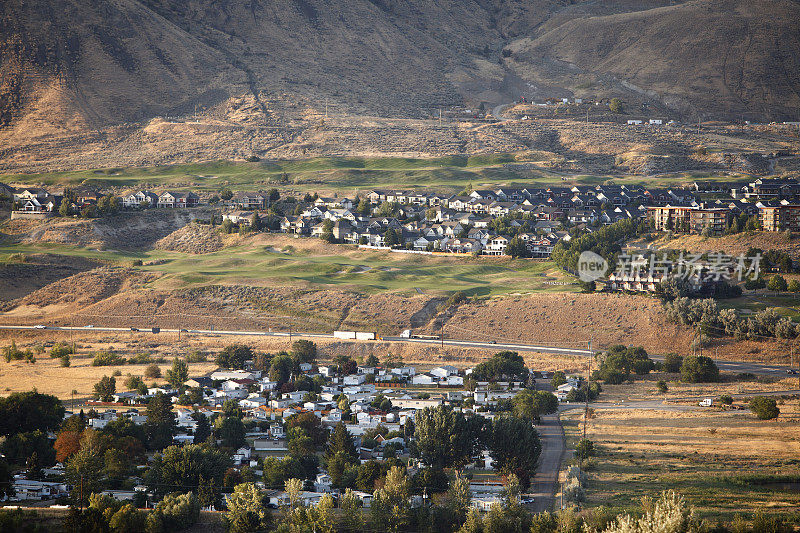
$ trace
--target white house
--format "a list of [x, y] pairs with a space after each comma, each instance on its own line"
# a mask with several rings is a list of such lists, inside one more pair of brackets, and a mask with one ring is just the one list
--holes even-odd
[[437, 381], [435, 377], [429, 374], [424, 373], [422, 374], [417, 374], [411, 378], [411, 383], [415, 385], [433, 385]]
[[444, 366], [437, 367], [431, 370], [429, 373], [439, 378], [446, 378], [449, 376], [458, 374], [458, 368], [450, 365], [442, 365]]
[[346, 386], [359, 385], [365, 383], [366, 379], [366, 374], [353, 374], [343, 377], [343, 384]]

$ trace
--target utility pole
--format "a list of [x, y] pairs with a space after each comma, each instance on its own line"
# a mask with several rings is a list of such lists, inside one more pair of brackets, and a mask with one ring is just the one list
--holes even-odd
[[442, 111], [440, 107], [439, 109], [439, 117], [438, 122], [440, 127], [441, 126], [442, 118]]
[[444, 345], [443, 340], [444, 342], [444, 321], [443, 319], [440, 323], [440, 333], [441, 345], [441, 349], [443, 349]]

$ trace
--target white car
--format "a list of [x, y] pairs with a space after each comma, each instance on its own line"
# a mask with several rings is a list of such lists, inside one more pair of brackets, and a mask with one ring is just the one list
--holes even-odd
[[44, 329], [48, 328], [44, 325], [40, 325], [35, 325], [34, 328], [37, 329]]
[[83, 327], [85, 328], [94, 328], [94, 325], [87, 325], [85, 326]]

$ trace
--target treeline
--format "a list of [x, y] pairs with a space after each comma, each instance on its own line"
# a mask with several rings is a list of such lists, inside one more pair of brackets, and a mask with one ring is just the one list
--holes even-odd
[[601, 228], [592, 233], [584, 234], [567, 242], [561, 240], [554, 246], [551, 258], [555, 263], [566, 270], [573, 272], [577, 271], [580, 254], [585, 251], [591, 251], [606, 259], [609, 265], [615, 264], [617, 255], [621, 250], [621, 244], [634, 237], [648, 233], [652, 230], [649, 221], [643, 220], [625, 219]]
[[800, 324], [796, 324], [791, 319], [781, 316], [774, 307], [759, 311], [748, 317], [740, 317], [734, 309], [720, 309], [716, 301], [710, 298], [693, 300], [687, 297], [682, 297], [665, 303], [666, 315], [669, 320], [675, 323], [700, 328], [703, 334], [715, 336], [731, 336], [739, 340], [757, 340], [767, 337], [775, 337], [785, 339], [796, 339], [800, 334]]

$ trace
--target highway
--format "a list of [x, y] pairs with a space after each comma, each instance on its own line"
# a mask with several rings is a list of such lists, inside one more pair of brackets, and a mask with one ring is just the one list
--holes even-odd
[[[382, 337], [376, 340], [359, 342], [387, 342], [453, 346], [467, 348], [529, 352], [587, 356], [593, 353], [587, 349], [566, 348], [554, 346], [510, 343], [482, 342], [452, 339], [427, 339], [400, 337]], [[160, 329], [160, 333], [212, 335], [245, 336], [336, 339], [333, 334], [322, 333], [222, 330], [183, 329]], [[74, 326], [19, 325], [0, 325], [0, 330], [34, 330], [98, 332], [120, 332], [152, 334], [153, 327], [129, 328], [98, 326]], [[760, 363], [730, 361], [714, 359], [720, 370], [735, 373], [747, 373], [777, 376], [786, 376], [790, 367], [786, 365], [772, 365]], [[663, 356], [651, 355], [652, 360], [663, 361]]]

